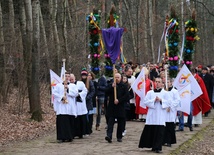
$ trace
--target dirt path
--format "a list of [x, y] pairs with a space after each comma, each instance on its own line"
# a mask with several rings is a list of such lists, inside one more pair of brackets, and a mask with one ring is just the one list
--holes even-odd
[[[70, 143], [62, 143], [60, 144], [56, 143], [56, 133], [50, 133], [50, 135], [34, 140], [26, 142], [23, 142], [2, 148], [0, 148], [0, 155], [36, 155], [40, 154], [45, 155], [59, 155], [57, 154], [63, 155], [103, 155], [130, 155], [155, 154], [150, 151], [150, 149], [139, 149], [138, 146], [139, 139], [145, 123], [139, 121], [127, 122], [127, 134], [123, 139], [123, 143], [116, 142], [115, 129], [114, 130], [114, 135], [112, 144], [107, 143], [104, 139], [105, 135], [105, 130], [104, 117], [102, 121], [101, 131], [94, 130], [93, 134], [89, 136], [82, 139], [74, 139], [74, 141]], [[177, 139], [177, 143], [170, 148], [164, 146], [162, 155], [166, 155], [169, 154], [183, 143], [189, 139], [199, 131], [208, 125], [211, 121], [213, 117], [213, 111], [210, 116], [203, 119], [203, 124], [196, 128], [191, 133], [187, 127], [183, 132], [176, 132]]]

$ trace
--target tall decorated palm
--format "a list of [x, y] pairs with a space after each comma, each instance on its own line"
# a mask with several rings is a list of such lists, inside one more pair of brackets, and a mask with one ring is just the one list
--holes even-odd
[[93, 13], [92, 13], [86, 17], [86, 19], [89, 23], [88, 30], [89, 28], [90, 40], [89, 46], [90, 48], [91, 66], [91, 70], [93, 71], [95, 75], [98, 75], [99, 73], [99, 63], [100, 55], [100, 37], [99, 31], [100, 19], [101, 19], [99, 13], [98, 15], [98, 10], [94, 9], [93, 8]]
[[197, 24], [195, 18], [196, 14], [195, 13], [195, 9], [192, 14], [192, 15], [191, 19], [186, 21], [185, 24], [185, 42], [183, 54], [183, 62], [181, 63], [186, 64], [186, 65], [190, 70], [190, 68], [192, 64], [193, 55], [195, 50], [195, 44], [198, 39], [199, 41], [199, 37], [197, 35]]
[[[105, 45], [106, 53], [104, 54], [107, 54], [110, 60], [107, 59], [106, 64], [107, 65], [108, 65], [113, 64], [113, 72], [114, 82], [116, 82], [115, 79], [114, 74], [115, 76], [115, 64], [118, 57], [120, 53], [121, 38], [125, 29], [123, 28], [118, 28], [120, 27], [114, 25], [117, 25], [117, 21], [114, 16], [115, 16], [115, 11], [114, 6], [113, 6], [110, 13], [109, 22], [109, 26], [111, 27], [104, 29], [102, 29], [102, 37]], [[116, 87], [114, 87], [114, 96], [116, 100], [117, 98]], [[107, 67], [106, 65], [106, 69], [107, 69]]]
[[[114, 27], [119, 27], [118, 22], [119, 16], [117, 16], [115, 7], [113, 6], [112, 6], [109, 17], [108, 16], [107, 24], [107, 28]], [[104, 55], [105, 57], [105, 75], [109, 77], [111, 77], [113, 74], [113, 64], [111, 60], [110, 56], [107, 50], [106, 50]]]
[[169, 75], [171, 78], [175, 78], [177, 75], [178, 71], [179, 59], [179, 55], [178, 57], [179, 50], [178, 46], [180, 41], [179, 36], [179, 26], [178, 17], [177, 17], [174, 9], [172, 6], [171, 11], [171, 16], [168, 24], [167, 33], [167, 51], [169, 70]]

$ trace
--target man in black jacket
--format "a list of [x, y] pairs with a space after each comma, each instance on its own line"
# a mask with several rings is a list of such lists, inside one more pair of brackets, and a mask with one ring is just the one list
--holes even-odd
[[[212, 102], [212, 96], [213, 90], [214, 80], [212, 76], [212, 75], [209, 74], [208, 71], [207, 67], [203, 67], [202, 70], [202, 74], [200, 75], [203, 80], [207, 90], [210, 101], [211, 104]], [[210, 111], [209, 111], [205, 113], [205, 117], [207, 117]]]
[[[121, 78], [121, 74], [117, 73], [115, 75], [116, 83], [113, 82], [112, 84], [107, 87], [106, 93], [108, 94], [109, 98], [109, 102], [107, 110], [108, 122], [107, 132], [107, 136], [104, 139], [110, 143], [112, 142], [112, 136], [115, 120], [116, 118], [117, 120], [118, 125], [117, 128], [117, 134], [116, 134], [118, 143], [119, 142], [122, 142], [122, 134], [124, 126], [125, 118], [125, 105], [128, 100], [129, 100], [129, 96], [128, 87], [124, 84], [122, 83]], [[116, 87], [117, 95], [117, 97], [118, 98], [114, 99], [114, 87]]]

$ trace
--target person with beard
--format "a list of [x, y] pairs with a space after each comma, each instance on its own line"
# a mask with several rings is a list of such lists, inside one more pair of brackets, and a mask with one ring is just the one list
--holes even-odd
[[194, 100], [192, 102], [193, 108], [193, 112], [192, 110], [193, 117], [192, 124], [194, 124], [196, 128], [197, 127], [201, 124], [202, 124], [202, 115], [209, 111], [211, 109], [211, 105], [207, 91], [206, 87], [202, 78], [197, 74], [197, 70], [193, 68], [192, 67], [191, 71], [194, 77], [198, 83], [203, 93], [204, 94], [202, 94]]
[[[203, 80], [207, 90], [210, 101], [211, 104], [212, 102], [212, 96], [214, 83], [214, 79], [213, 76], [208, 73], [208, 69], [207, 67], [203, 67], [202, 70], [202, 74], [200, 75]], [[207, 117], [210, 111], [209, 111], [205, 113], [205, 117]]]
[[[136, 113], [135, 115], [136, 105], [135, 100], [135, 96], [131, 99], [130, 100], [130, 109], [128, 115], [128, 119], [131, 120], [135, 120], [137, 117]], [[133, 76], [133, 71], [130, 65], [129, 64], [125, 66], [125, 70], [124, 70], [125, 72], [126, 77], [127, 75], [129, 85], [132, 85], [134, 82], [136, 78]]]
[[[108, 93], [109, 98], [109, 102], [107, 110], [108, 121], [107, 130], [107, 135], [104, 139], [110, 143], [112, 142], [112, 137], [115, 120], [116, 118], [118, 123], [117, 127], [117, 131], [116, 135], [117, 139], [118, 142], [122, 142], [122, 133], [124, 129], [125, 113], [125, 105], [129, 99], [129, 94], [128, 89], [126, 85], [122, 83], [121, 78], [121, 74], [117, 73], [113, 76], [115, 76], [115, 82], [112, 83], [112, 85], [109, 85], [106, 90], [107, 95]], [[116, 87], [117, 98], [115, 100], [114, 91], [114, 87]]]
[[141, 148], [152, 148], [151, 152], [152, 151], [159, 153], [162, 151], [162, 145], [164, 136], [164, 132], [166, 119], [166, 110], [169, 106], [169, 97], [168, 92], [161, 88], [164, 86], [161, 78], [156, 78], [155, 81], [156, 85], [156, 89], [148, 91], [144, 99], [143, 103], [146, 108], [147, 105], [148, 109], [148, 114], [147, 112], [146, 122], [142, 133], [140, 139], [138, 147]]
[[[87, 109], [86, 102], [86, 98], [88, 91], [84, 83], [85, 82], [80, 81], [76, 81], [74, 74], [71, 74], [70, 77], [70, 82], [75, 84], [77, 86], [78, 90], [78, 96], [76, 97], [77, 113], [77, 117], [75, 119], [75, 132], [74, 136], [76, 137], [77, 135], [79, 138], [83, 138], [83, 134], [84, 136], [86, 133], [87, 117], [88, 110]], [[85, 72], [81, 72], [84, 74], [85, 74]]]
[[175, 127], [175, 123], [177, 112], [177, 108], [179, 105], [181, 101], [180, 96], [177, 90], [173, 87], [172, 82], [173, 84], [173, 79], [169, 78], [167, 79], [168, 89], [170, 103], [169, 101], [169, 107], [165, 110], [167, 111], [166, 116], [166, 123], [164, 135], [164, 140], [163, 144], [166, 144], [166, 146], [171, 147], [171, 144], [175, 144], [176, 142]]
[[156, 80], [155, 79], [158, 75], [157, 69], [156, 68], [154, 64], [150, 64], [149, 66], [150, 74], [149, 76], [152, 81]]
[[[126, 75], [123, 74], [122, 77], [122, 82], [128, 87], [129, 95], [129, 99], [133, 98], [134, 97], [134, 93], [129, 83], [128, 84], [128, 79]], [[122, 135], [125, 136], [127, 131], [126, 130], [126, 123], [127, 119], [128, 115], [127, 117], [128, 112], [130, 109], [130, 100], [128, 100], [125, 105], [125, 114], [124, 129]]]
[[56, 125], [57, 137], [58, 143], [66, 142], [66, 141], [70, 142], [73, 140], [74, 134], [74, 120], [77, 115], [76, 107], [76, 103], [75, 99], [78, 95], [78, 89], [76, 85], [71, 83], [69, 83], [70, 74], [67, 72], [65, 74], [65, 81], [62, 83], [58, 83], [55, 87], [53, 91], [54, 101], [54, 105], [56, 113]]
[[[135, 113], [139, 115], [138, 116], [139, 120], [145, 122], [148, 109], [149, 108], [144, 108], [140, 106], [141, 99], [142, 100], [144, 99], [142, 98], [136, 94], [135, 99], [136, 97], [136, 109]], [[148, 76], [149, 76], [149, 72], [146, 67], [141, 68], [144, 70], [145, 78], [145, 94], [150, 90], [154, 89], [154, 85], [152, 80], [150, 80]]]

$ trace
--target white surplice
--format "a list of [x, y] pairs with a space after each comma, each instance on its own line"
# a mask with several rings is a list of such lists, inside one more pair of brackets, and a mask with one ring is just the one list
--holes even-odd
[[[167, 92], [163, 89], [162, 88], [161, 92], [155, 92], [152, 90], [148, 91], [144, 99], [143, 104], [148, 107], [148, 111], [146, 119], [146, 125], [164, 125], [165, 127], [166, 117], [166, 108], [170, 107], [169, 106], [169, 96]], [[162, 100], [161, 104], [160, 102], [155, 102], [155, 98], [158, 97]]]
[[68, 103], [63, 103], [62, 99], [64, 96], [64, 85], [62, 83], [58, 83], [55, 87], [53, 91], [54, 99], [54, 108], [56, 112], [56, 115], [65, 114], [70, 115], [77, 116], [76, 98], [78, 95], [78, 89], [76, 85], [71, 83], [68, 86], [68, 93], [66, 90], [66, 95]]
[[81, 97], [82, 102], [77, 102], [77, 115], [84, 115], [88, 113], [88, 111], [86, 105], [86, 98], [88, 90], [87, 89], [85, 85], [82, 81], [77, 81], [76, 85], [78, 89], [80, 97]]
[[176, 121], [177, 113], [177, 108], [180, 104], [181, 101], [178, 91], [173, 87], [171, 91], [168, 91], [169, 97], [169, 108], [170, 108], [169, 112], [166, 113], [166, 122], [174, 122]]

